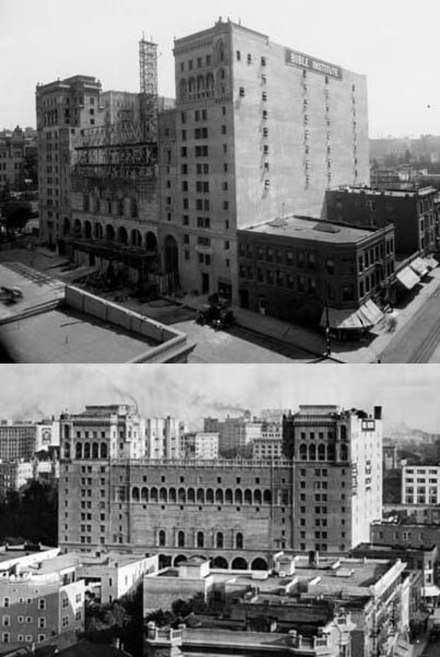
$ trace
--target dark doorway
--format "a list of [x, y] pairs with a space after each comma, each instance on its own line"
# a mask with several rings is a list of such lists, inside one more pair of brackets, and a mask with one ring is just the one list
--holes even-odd
[[210, 278], [208, 273], [202, 273], [202, 294], [208, 294], [210, 289]]
[[239, 290], [239, 303], [241, 308], [249, 308], [249, 294], [248, 290]]

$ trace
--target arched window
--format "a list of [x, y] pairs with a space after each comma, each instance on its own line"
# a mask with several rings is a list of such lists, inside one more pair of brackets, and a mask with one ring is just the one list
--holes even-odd
[[174, 488], [170, 488], [168, 494], [168, 498], [170, 503], [176, 503], [176, 489]]
[[221, 489], [217, 489], [216, 492], [215, 497], [217, 505], [218, 504], [223, 504], [223, 498], [224, 500], [223, 494], [223, 490]]
[[86, 442], [84, 445], [84, 457], [85, 459], [89, 459], [90, 457], [90, 443]]
[[243, 498], [242, 490], [238, 489], [236, 490], [235, 491], [235, 503], [238, 504], [242, 504]]
[[188, 82], [188, 90], [189, 94], [191, 94], [195, 92], [196, 85], [195, 83], [195, 79], [192, 77], [191, 77]]
[[204, 546], [204, 535], [202, 531], [198, 531], [196, 536], [196, 540], [197, 548], [203, 548]]
[[307, 460], [307, 446], [305, 443], [301, 443], [299, 447], [299, 454], [300, 460]]
[[185, 503], [186, 501], [186, 494], [185, 489], [181, 488], [178, 491], [178, 499], [179, 503]]
[[260, 490], [255, 490], [254, 493], [254, 503], [258, 505], [260, 505], [262, 502], [262, 494]]
[[162, 502], [167, 502], [167, 492], [166, 488], [162, 487], [161, 486], [159, 493], [159, 501]]
[[158, 491], [156, 487], [152, 487], [150, 492], [150, 496], [151, 502], [157, 502], [158, 500]]
[[213, 503], [214, 501], [214, 493], [213, 489], [208, 488], [206, 492], [206, 503]]
[[107, 444], [104, 442], [102, 442], [100, 448], [100, 453], [101, 459], [103, 459], [107, 458]]
[[120, 216], [124, 216], [124, 200], [122, 199], [118, 199], [117, 209], [119, 217]]
[[97, 442], [93, 442], [92, 447], [92, 458], [96, 459], [99, 458], [99, 445]]
[[312, 461], [316, 460], [316, 448], [315, 444], [310, 444], [309, 449], [309, 460], [313, 460]]
[[329, 461], [333, 461], [335, 458], [335, 448], [333, 444], [328, 444], [327, 449], [327, 458]]
[[263, 494], [263, 502], [269, 504], [271, 503], [272, 499], [271, 491], [267, 489], [266, 489]]
[[228, 503], [233, 503], [233, 493], [231, 489], [226, 489], [225, 494], [225, 502]]
[[206, 77], [206, 88], [208, 95], [212, 95], [212, 93], [214, 89], [214, 77], [212, 73], [208, 73]]
[[344, 461], [348, 460], [348, 450], [347, 445], [343, 444], [342, 444], [340, 448], [340, 450], [341, 460]]
[[220, 549], [222, 549], [224, 545], [224, 540], [223, 533], [221, 532], [217, 532], [216, 537], [216, 547]]
[[237, 532], [236, 536], [235, 537], [235, 547], [238, 549], [243, 549], [243, 535], [241, 532]]
[[204, 76], [200, 75], [197, 78], [197, 91], [199, 92], [203, 92], [205, 88], [205, 81]]
[[160, 529], [158, 539], [159, 537], [159, 546], [162, 547], [166, 545], [166, 534], [164, 530], [161, 530]]
[[347, 428], [345, 425], [341, 425], [340, 430], [340, 435], [341, 441], [347, 441]]
[[193, 488], [189, 488], [187, 491], [187, 502], [191, 503], [195, 503], [195, 491]]
[[141, 490], [141, 497], [142, 501], [148, 502], [148, 489], [145, 487], [144, 486]]
[[132, 500], [136, 502], [139, 502], [140, 498], [140, 492], [138, 487], [134, 487], [132, 490]]
[[320, 461], [324, 461], [326, 458], [326, 448], [324, 444], [319, 444], [318, 449], [318, 460]]
[[75, 451], [75, 455], [77, 459], [81, 459], [82, 457], [82, 444], [78, 442], [76, 444]]
[[198, 488], [200, 489], [197, 489], [197, 502], [203, 504], [204, 502], [204, 491], [202, 488]]
[[178, 547], [185, 547], [185, 535], [184, 531], [180, 530], [177, 535], [177, 541]]
[[252, 504], [252, 492], [250, 489], [246, 489], [244, 492], [244, 500], [245, 504]]

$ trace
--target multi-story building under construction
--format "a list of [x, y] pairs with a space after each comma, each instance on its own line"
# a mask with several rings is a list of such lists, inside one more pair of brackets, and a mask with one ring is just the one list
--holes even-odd
[[140, 441], [140, 430], [128, 429], [130, 413], [88, 407], [85, 413], [72, 416], [66, 414], [61, 417], [61, 455], [59, 518], [59, 545], [66, 549], [95, 549], [100, 546], [137, 551], [159, 553], [164, 563], [195, 555], [207, 556], [219, 567], [267, 567], [277, 550], [340, 553], [368, 540], [370, 521], [381, 518], [382, 424], [380, 407], [375, 407], [373, 414], [355, 410], [345, 411], [335, 406], [306, 406], [284, 418], [284, 456], [277, 459], [220, 459], [196, 462], [192, 459], [152, 459], [143, 457], [143, 448], [139, 443], [136, 458], [132, 441]]

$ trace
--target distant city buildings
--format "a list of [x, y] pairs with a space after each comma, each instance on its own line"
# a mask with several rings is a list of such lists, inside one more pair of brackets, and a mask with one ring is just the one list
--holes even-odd
[[[0, 192], [7, 189], [14, 192], [23, 191], [27, 188], [35, 189], [36, 184], [36, 178], [37, 138], [36, 131], [30, 127], [23, 130], [18, 126], [12, 131], [0, 130]], [[34, 178], [31, 177], [33, 172]]]

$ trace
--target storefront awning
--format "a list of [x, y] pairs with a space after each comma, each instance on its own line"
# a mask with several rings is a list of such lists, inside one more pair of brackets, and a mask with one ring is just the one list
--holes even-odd
[[396, 273], [396, 278], [406, 289], [411, 290], [420, 282], [420, 278], [410, 267], [406, 267], [400, 271]]
[[427, 264], [421, 257], [417, 257], [416, 259], [412, 261], [409, 265], [414, 272], [421, 278], [427, 274], [429, 270]]
[[360, 314], [361, 318], [366, 318], [366, 322], [371, 326], [373, 326], [379, 322], [383, 318], [384, 314], [373, 301], [369, 299], [357, 310], [358, 314]]
[[433, 269], [437, 267], [439, 263], [438, 262], [433, 256], [428, 256], [424, 258], [424, 259], [430, 269]]
[[377, 306], [372, 300], [369, 300], [357, 309], [341, 310], [332, 308], [324, 309], [321, 317], [320, 326], [327, 327], [327, 312], [328, 314], [328, 323], [331, 329], [358, 330], [364, 330], [373, 326], [379, 322], [382, 318], [383, 314]]
[[423, 597], [436, 597], [440, 595], [440, 588], [435, 585], [432, 585], [424, 587], [423, 592]]

